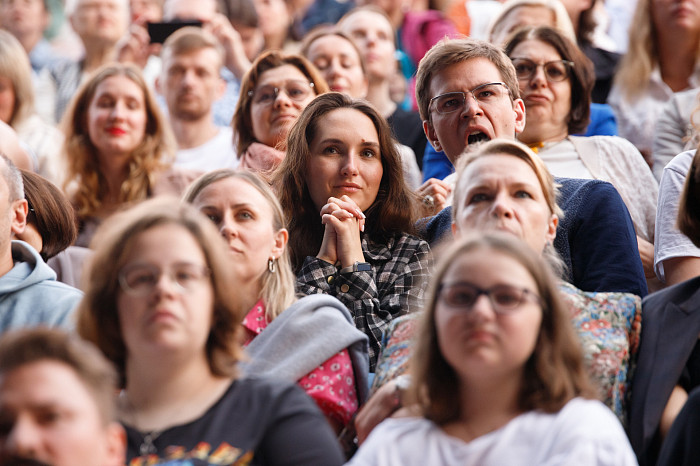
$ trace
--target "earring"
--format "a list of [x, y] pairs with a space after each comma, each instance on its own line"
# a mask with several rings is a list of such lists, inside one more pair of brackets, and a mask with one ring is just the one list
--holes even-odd
[[271, 273], [275, 273], [276, 269], [276, 265], [275, 260], [274, 258], [269, 258], [268, 261], [268, 271]]

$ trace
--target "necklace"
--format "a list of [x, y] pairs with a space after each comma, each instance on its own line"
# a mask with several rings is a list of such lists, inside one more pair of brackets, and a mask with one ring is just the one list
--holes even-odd
[[128, 395], [125, 390], [122, 390], [119, 395], [119, 399], [123, 407], [123, 411], [129, 413], [132, 423], [134, 423], [135, 430], [141, 435], [142, 439], [139, 449], [139, 455], [142, 456], [153, 455], [157, 454], [158, 450], [154, 443], [159, 438], [163, 432], [163, 430], [155, 430], [145, 433], [139, 430], [137, 426], [138, 424], [136, 417], [136, 412], [135, 408], [129, 399]]

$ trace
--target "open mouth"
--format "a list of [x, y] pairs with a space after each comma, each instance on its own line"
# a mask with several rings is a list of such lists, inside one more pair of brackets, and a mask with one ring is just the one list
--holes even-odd
[[469, 135], [467, 141], [468, 145], [470, 145], [488, 141], [490, 140], [490, 137], [486, 134], [480, 131], [478, 131]]

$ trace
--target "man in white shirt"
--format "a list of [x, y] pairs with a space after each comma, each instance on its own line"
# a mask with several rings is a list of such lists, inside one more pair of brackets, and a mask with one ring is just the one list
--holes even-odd
[[165, 99], [172, 127], [178, 144], [175, 165], [184, 168], [202, 171], [209, 171], [220, 168], [234, 168], [239, 164], [233, 146], [231, 127], [219, 127], [214, 124], [212, 106], [224, 93], [226, 85], [219, 72], [223, 62], [223, 51], [215, 37], [200, 28], [187, 27], [177, 31], [165, 42], [161, 55], [162, 61], [162, 71], [156, 82], [156, 87]]

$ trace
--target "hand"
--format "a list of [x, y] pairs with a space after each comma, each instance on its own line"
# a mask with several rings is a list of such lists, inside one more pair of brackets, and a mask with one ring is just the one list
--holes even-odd
[[[435, 215], [447, 206], [447, 200], [452, 191], [451, 185], [441, 180], [435, 178], [431, 178], [418, 188], [416, 192], [420, 199], [421, 199], [422, 217], [427, 217]], [[432, 204], [429, 202], [430, 198], [426, 198], [426, 196], [432, 196]]]
[[654, 245], [651, 243], [638, 236], [637, 235], [638, 248], [645, 275], [647, 279], [656, 277], [654, 270]]
[[392, 380], [384, 385], [372, 395], [364, 406], [360, 409], [355, 418], [355, 427], [359, 444], [362, 444], [376, 426], [385, 419], [392, 415], [398, 409], [402, 406], [401, 391], [397, 380]]
[[137, 22], [130, 25], [127, 33], [119, 41], [116, 46], [117, 60], [121, 63], [132, 63], [143, 69], [146, 65], [150, 55], [156, 55], [160, 53], [161, 44], [150, 44], [150, 37], [144, 25]]
[[225, 15], [218, 13], [211, 18], [203, 27], [216, 38], [222, 46], [225, 53], [224, 64], [236, 77], [240, 81], [244, 75], [252, 65], [246, 55], [242, 40], [239, 34]]
[[364, 256], [361, 245], [360, 232], [364, 230], [365, 216], [356, 204], [347, 195], [340, 198], [331, 197], [321, 210], [322, 223], [326, 226], [320, 252], [316, 257], [331, 263], [340, 262], [341, 267], [351, 266], [356, 262], [364, 262]]

